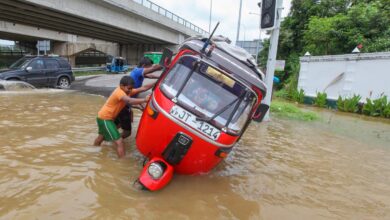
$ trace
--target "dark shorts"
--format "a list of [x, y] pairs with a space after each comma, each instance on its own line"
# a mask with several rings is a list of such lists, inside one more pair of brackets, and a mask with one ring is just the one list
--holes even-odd
[[116, 119], [115, 118], [115, 123], [116, 125], [121, 127], [123, 130], [127, 130], [131, 131], [131, 126], [133, 115], [133, 111], [132, 113], [131, 107], [130, 107], [126, 105], [121, 111], [118, 115]]

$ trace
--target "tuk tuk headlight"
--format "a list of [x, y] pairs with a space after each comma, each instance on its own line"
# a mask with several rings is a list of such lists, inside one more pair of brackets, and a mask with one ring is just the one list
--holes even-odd
[[159, 163], [155, 162], [153, 163], [151, 163], [148, 168], [148, 172], [150, 176], [154, 179], [159, 179], [163, 174], [163, 169], [161, 165]]

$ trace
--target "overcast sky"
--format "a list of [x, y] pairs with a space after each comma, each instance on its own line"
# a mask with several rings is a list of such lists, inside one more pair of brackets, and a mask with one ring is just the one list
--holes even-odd
[[3, 40], [0, 39], [0, 45], [13, 45], [13, 41]]
[[[187, 0], [183, 1], [175, 0], [150, 0], [154, 3], [180, 16], [207, 31], [209, 31], [210, 0]], [[220, 24], [216, 32], [217, 35], [223, 35], [228, 37], [233, 43], [236, 40], [240, 0], [212, 0], [212, 23], [211, 31], [219, 20]], [[261, 0], [242, 0], [241, 22], [239, 40], [253, 40], [259, 38], [259, 15], [254, 15], [249, 13], [260, 14], [260, 9], [256, 4]], [[282, 17], [286, 16], [290, 7], [291, 0], [283, 0], [283, 8]], [[262, 39], [266, 36], [263, 32]]]

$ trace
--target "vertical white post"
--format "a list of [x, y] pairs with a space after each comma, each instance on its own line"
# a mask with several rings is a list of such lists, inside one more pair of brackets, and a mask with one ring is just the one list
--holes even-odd
[[242, 4], [242, 0], [240, 0], [239, 14], [238, 21], [237, 31], [236, 40], [236, 46], [237, 44], [237, 43], [239, 40], [240, 24], [241, 22], [241, 14]]
[[262, 10], [261, 9], [261, 2], [259, 2], [258, 5], [260, 10], [259, 13], [259, 36], [258, 41], [256, 47], [256, 54], [255, 61], [256, 59], [256, 63], [259, 67], [258, 55], [259, 57], [259, 50], [261, 39], [261, 16], [262, 18], [261, 14]]
[[39, 47], [39, 42], [38, 40], [36, 45], [37, 51], [37, 56], [40, 56]]
[[[264, 102], [264, 104], [271, 105], [272, 92], [273, 84], [274, 72], [275, 68], [277, 51], [279, 34], [281, 18], [281, 13], [282, 9], [281, 4], [277, 4], [276, 6], [277, 8], [276, 23], [275, 27], [272, 31], [271, 37], [270, 40], [270, 47], [268, 57], [266, 75], [265, 82], [266, 80], [267, 89], [267, 93]], [[269, 110], [268, 110], [265, 115], [263, 120], [265, 121], [269, 121], [270, 119], [269, 114]]]
[[47, 55], [47, 41], [46, 40], [42, 41], [44, 42], [44, 55]]
[[209, 23], [209, 34], [211, 34], [211, 25], [212, 11], [212, 0], [210, 0], [210, 8]]

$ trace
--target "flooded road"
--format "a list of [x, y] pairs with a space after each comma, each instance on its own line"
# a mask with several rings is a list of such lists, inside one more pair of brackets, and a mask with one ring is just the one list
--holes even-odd
[[[22, 92], [0, 92], [0, 219], [227, 219], [390, 219], [390, 124], [388, 120], [380, 121], [364, 117], [322, 112], [322, 120], [315, 122], [304, 122], [273, 117], [271, 122], [251, 125], [239, 144], [226, 160], [209, 174], [198, 176], [175, 176], [170, 184], [162, 191], [150, 193], [136, 189], [131, 185], [141, 171], [143, 158], [134, 147], [134, 134], [126, 141], [127, 157], [119, 160], [111, 146], [106, 143], [101, 147], [91, 146], [97, 131], [95, 116], [105, 101], [104, 97], [69, 91], [53, 90], [38, 90]], [[139, 119], [140, 111], [135, 119]]]

